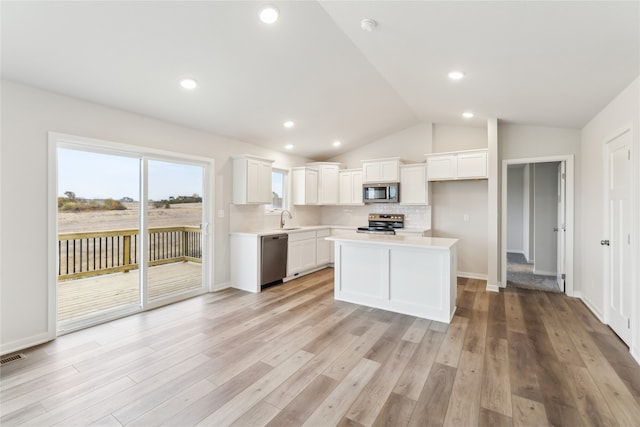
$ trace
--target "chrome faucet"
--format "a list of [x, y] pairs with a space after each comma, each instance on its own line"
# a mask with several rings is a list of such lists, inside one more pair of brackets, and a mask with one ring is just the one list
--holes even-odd
[[287, 210], [282, 210], [280, 218], [280, 227], [281, 229], [284, 228], [285, 223], [284, 220], [284, 213], [287, 213], [290, 220], [291, 218], [292, 220], [292, 214]]

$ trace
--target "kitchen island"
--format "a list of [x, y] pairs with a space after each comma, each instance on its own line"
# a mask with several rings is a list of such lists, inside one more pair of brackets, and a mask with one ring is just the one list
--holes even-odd
[[457, 264], [456, 239], [410, 236], [366, 234], [351, 234], [343, 236], [332, 236], [325, 238], [334, 242], [335, 291], [334, 295], [335, 299], [443, 322], [450, 323], [456, 309], [457, 283]]

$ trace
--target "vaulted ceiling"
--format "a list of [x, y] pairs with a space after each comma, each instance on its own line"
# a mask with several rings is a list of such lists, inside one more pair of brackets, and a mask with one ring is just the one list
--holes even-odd
[[[488, 117], [521, 124], [580, 128], [640, 74], [640, 1], [564, 2], [306, 1], [271, 2], [280, 9], [280, 19], [270, 26], [259, 21], [257, 14], [263, 2], [237, 1], [109, 1], [33, 2], [1, 2], [1, 69], [3, 78], [90, 101], [235, 138], [285, 152], [284, 145], [293, 143], [292, 153], [323, 160], [419, 122], [484, 126]], [[182, 77], [193, 77], [199, 86], [188, 92], [178, 84]], [[372, 32], [363, 31], [359, 23], [367, 17], [379, 24]], [[454, 69], [464, 71], [465, 79], [450, 81], [446, 74]], [[462, 111], [473, 111], [475, 118], [462, 119]], [[288, 130], [282, 124], [289, 119], [296, 125]], [[342, 147], [332, 147], [334, 140], [342, 140]]]

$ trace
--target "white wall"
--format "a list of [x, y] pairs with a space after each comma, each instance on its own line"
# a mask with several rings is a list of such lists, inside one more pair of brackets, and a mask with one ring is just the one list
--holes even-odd
[[[525, 226], [524, 219], [524, 209], [525, 205], [524, 200], [524, 166], [520, 165], [508, 166], [507, 205], [507, 252], [524, 253], [524, 230]], [[528, 229], [528, 222], [526, 226]]]
[[640, 250], [638, 250], [639, 233], [640, 171], [640, 77], [638, 77], [584, 127], [581, 133], [581, 154], [582, 170], [579, 176], [583, 189], [578, 210], [582, 212], [582, 221], [579, 229], [583, 243], [577, 247], [578, 268], [583, 279], [580, 288], [582, 297], [592, 310], [602, 318], [604, 312], [603, 265], [605, 249], [599, 243], [606, 235], [603, 222], [604, 204], [603, 148], [604, 142], [626, 126], [633, 125], [633, 145], [632, 150], [634, 158], [633, 183], [634, 187], [636, 228], [633, 233], [632, 241], [636, 242], [634, 247], [636, 252], [636, 269], [634, 281], [635, 296], [632, 323], [633, 334], [632, 339], [631, 352], [640, 364], [640, 279], [638, 270], [640, 263]]
[[534, 165], [534, 251], [535, 255], [534, 274], [551, 275], [557, 274], [557, 233], [552, 230], [558, 225], [557, 207], [558, 205], [557, 190], [558, 182], [557, 178], [558, 162], [552, 162], [548, 163], [538, 163]]
[[228, 239], [229, 225], [229, 206], [231, 199], [231, 155], [247, 153], [274, 159], [278, 165], [296, 166], [304, 163], [306, 159], [268, 150], [243, 142], [183, 127], [154, 119], [51, 93], [2, 80], [1, 107], [2, 111], [1, 178], [1, 234], [2, 257], [0, 261], [0, 281], [1, 303], [0, 328], [2, 353], [47, 339], [47, 214], [47, 132], [51, 131], [211, 158], [216, 160], [215, 183], [215, 210], [225, 209], [225, 218], [215, 218], [215, 244], [214, 285], [225, 287], [229, 279]]
[[407, 163], [418, 163], [426, 161], [424, 155], [431, 152], [432, 148], [432, 136], [433, 132], [431, 123], [423, 123], [408, 128], [374, 141], [343, 154], [333, 157], [329, 161], [342, 163], [348, 168], [362, 168], [362, 160], [392, 157], [399, 157]]

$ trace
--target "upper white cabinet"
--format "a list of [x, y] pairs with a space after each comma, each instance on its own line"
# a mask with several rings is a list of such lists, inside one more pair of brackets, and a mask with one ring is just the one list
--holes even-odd
[[334, 205], [338, 204], [339, 198], [339, 172], [342, 166], [340, 163], [317, 162], [307, 164], [307, 166], [318, 170], [318, 199], [317, 204], [324, 205]]
[[427, 181], [450, 180], [479, 179], [488, 179], [488, 174], [487, 157], [488, 149], [481, 149], [479, 150], [474, 150], [455, 152], [432, 154], [427, 154]]
[[293, 187], [293, 194], [292, 201], [294, 205], [318, 205], [318, 194], [319, 172], [317, 169], [309, 167], [298, 167], [292, 169]]
[[344, 205], [350, 205], [363, 204], [362, 196], [363, 186], [363, 181], [362, 177], [363, 173], [362, 169], [351, 169], [349, 170], [343, 170], [339, 172], [339, 204]]
[[387, 158], [389, 159], [366, 160], [362, 160], [363, 168], [363, 183], [392, 182], [399, 182], [399, 167], [401, 163], [400, 158]]
[[400, 204], [427, 205], [429, 204], [429, 199], [428, 184], [426, 178], [426, 166], [423, 162], [419, 164], [400, 165]]
[[233, 204], [268, 204], [272, 203], [272, 166], [273, 160], [264, 159], [247, 155], [233, 157]]

